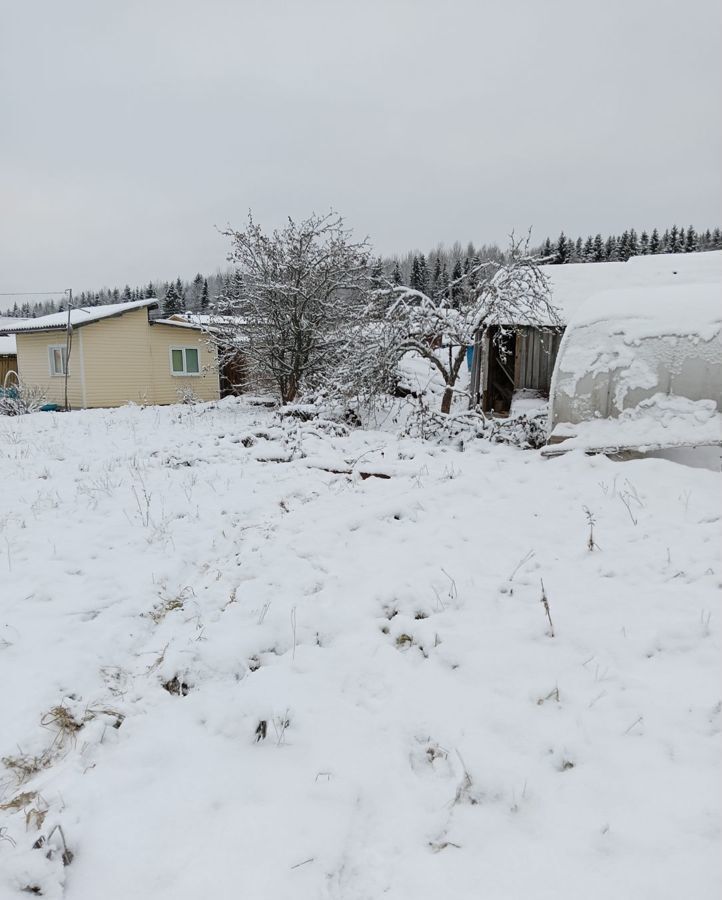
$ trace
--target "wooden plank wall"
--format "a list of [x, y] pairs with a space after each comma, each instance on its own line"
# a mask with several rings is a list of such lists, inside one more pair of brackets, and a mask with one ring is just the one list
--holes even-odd
[[535, 390], [543, 394], [549, 394], [553, 370], [562, 335], [561, 329], [556, 331], [535, 329], [530, 327], [526, 327], [517, 333], [515, 360], [515, 388]]
[[[4, 385], [6, 376], [9, 371], [17, 372], [17, 357], [9, 355], [0, 355], [0, 389]], [[16, 381], [13, 377], [13, 383]]]

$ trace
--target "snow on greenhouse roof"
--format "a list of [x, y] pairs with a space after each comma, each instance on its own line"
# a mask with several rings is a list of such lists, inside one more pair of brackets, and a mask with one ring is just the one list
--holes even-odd
[[[70, 322], [72, 327], [76, 328], [108, 318], [119, 316], [134, 310], [156, 306], [158, 301], [154, 298], [131, 302], [90, 307], [79, 307], [70, 311]], [[34, 331], [63, 329], [67, 328], [68, 316], [67, 310], [31, 319], [15, 319], [14, 324], [10, 327], [0, 323], [0, 334], [19, 333]]]
[[606, 332], [623, 333], [627, 342], [658, 336], [698, 336], [704, 340], [710, 340], [719, 332], [722, 325], [722, 283], [696, 284], [684, 283], [654, 287], [638, 287], [604, 291], [593, 295], [582, 304], [571, 318], [569, 325], [574, 328], [604, 324]]
[[618, 289], [656, 287], [679, 284], [722, 284], [722, 250], [687, 254], [664, 254], [632, 257], [626, 262], [583, 263], [541, 266], [542, 270], [549, 279], [552, 292], [552, 302], [558, 308], [561, 320], [565, 325], [585, 302], [594, 295]]

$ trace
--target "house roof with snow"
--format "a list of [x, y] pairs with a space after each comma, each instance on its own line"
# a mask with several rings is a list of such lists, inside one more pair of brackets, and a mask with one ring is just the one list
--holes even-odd
[[[74, 329], [105, 319], [116, 317], [141, 308], [152, 308], [157, 307], [158, 303], [157, 299], [151, 298], [130, 302], [98, 306], [73, 308], [70, 312], [70, 325]], [[0, 321], [0, 334], [16, 334], [34, 331], [59, 330], [66, 330], [68, 322], [68, 312], [64, 311], [30, 319], [12, 319], [13, 324], [10, 328]]]
[[151, 324], [161, 325], [168, 325], [174, 327], [185, 328], [197, 330], [203, 330], [206, 326], [196, 319], [201, 317], [187, 317], [181, 314], [175, 315], [175, 314], [167, 318], [159, 318], [151, 320]]
[[[0, 356], [16, 355], [16, 341], [14, 335], [5, 335], [0, 337]], [[0, 336], [2, 333], [2, 329], [6, 327], [10, 327], [24, 321], [15, 317], [0, 317]]]

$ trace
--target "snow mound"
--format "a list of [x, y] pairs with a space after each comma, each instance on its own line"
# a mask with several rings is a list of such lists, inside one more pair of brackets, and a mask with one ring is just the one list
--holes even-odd
[[690, 446], [718, 445], [722, 443], [722, 416], [717, 411], [716, 403], [711, 400], [694, 401], [683, 397], [666, 395], [661, 393], [640, 402], [637, 406], [625, 410], [616, 418], [594, 419], [574, 424], [559, 423], [552, 433], [552, 440], [564, 441], [561, 447], [554, 442], [542, 452], [546, 455], [554, 455], [574, 449], [599, 452], [636, 449], [642, 452], [646, 450]]

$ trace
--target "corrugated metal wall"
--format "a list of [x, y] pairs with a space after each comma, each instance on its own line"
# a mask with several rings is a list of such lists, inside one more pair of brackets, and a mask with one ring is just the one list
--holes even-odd
[[562, 328], [556, 331], [535, 329], [526, 326], [517, 333], [515, 359], [515, 389], [530, 389], [545, 394], [549, 394], [554, 365], [562, 337]]

